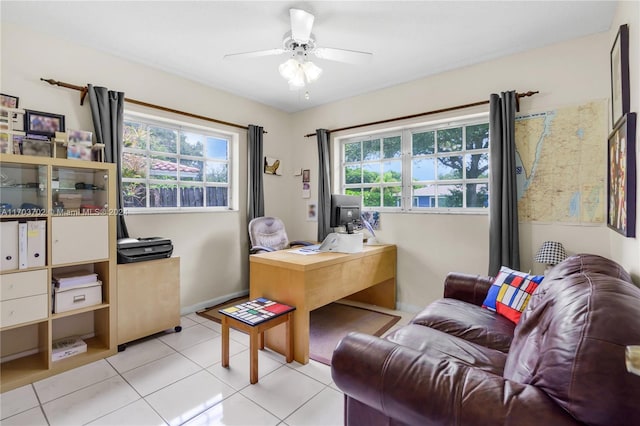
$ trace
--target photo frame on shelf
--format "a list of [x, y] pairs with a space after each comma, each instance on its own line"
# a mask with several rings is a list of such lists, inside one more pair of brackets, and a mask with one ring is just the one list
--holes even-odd
[[80, 130], [70, 130], [68, 131], [67, 156], [68, 159], [76, 159], [88, 161], [92, 161], [92, 132]]
[[12, 134], [4, 133], [0, 131], [0, 153], [3, 154], [13, 154], [12, 135], [10, 135]]
[[49, 141], [38, 140], [26, 138], [22, 140], [22, 155], [26, 155], [46, 157], [51, 157], [51, 145]]
[[[11, 95], [0, 93], [0, 106], [8, 108], [18, 108], [19, 102], [19, 98]], [[0, 116], [7, 117], [8, 113], [5, 111], [1, 111]], [[13, 114], [13, 118], [16, 118], [17, 114]]]
[[616, 128], [619, 120], [626, 114], [630, 112], [629, 64], [629, 38], [628, 25], [625, 24], [620, 26], [612, 47], [610, 53], [611, 75], [611, 98], [612, 128]]
[[607, 224], [610, 228], [627, 237], [635, 237], [636, 207], [636, 113], [626, 113], [618, 122], [608, 139], [608, 164], [607, 187]]
[[65, 116], [63, 115], [29, 110], [25, 110], [24, 121], [24, 128], [26, 133], [34, 135], [43, 135], [52, 138], [55, 136], [55, 132], [65, 132]]

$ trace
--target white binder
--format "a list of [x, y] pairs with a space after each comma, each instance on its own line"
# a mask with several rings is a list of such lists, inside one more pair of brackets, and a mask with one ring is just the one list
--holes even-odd
[[0, 222], [0, 270], [7, 270], [18, 269], [18, 221], [8, 221], [6, 222]]
[[30, 265], [28, 265], [27, 242], [27, 222], [19, 222], [18, 227], [18, 257], [19, 269], [25, 269]]
[[46, 221], [42, 220], [37, 221], [31, 221], [27, 222], [27, 262], [29, 267], [36, 267], [45, 266], [46, 250], [45, 246], [46, 238]]

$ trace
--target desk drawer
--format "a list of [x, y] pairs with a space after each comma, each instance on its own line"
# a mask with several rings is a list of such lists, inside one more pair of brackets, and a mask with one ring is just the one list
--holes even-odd
[[40, 319], [44, 319], [48, 317], [48, 294], [42, 294], [40, 295], [26, 297], [0, 302], [0, 327], [6, 327]]
[[0, 276], [0, 301], [4, 301], [47, 293], [47, 270], [36, 270], [32, 271], [7, 274]]

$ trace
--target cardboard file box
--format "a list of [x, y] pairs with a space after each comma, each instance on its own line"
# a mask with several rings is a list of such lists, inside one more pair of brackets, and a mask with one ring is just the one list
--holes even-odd
[[75, 355], [82, 353], [87, 351], [87, 346], [85, 342], [78, 337], [69, 337], [53, 342], [52, 347], [52, 361], [56, 361]]
[[54, 289], [54, 313], [58, 313], [81, 308], [96, 305], [102, 303], [102, 281], [98, 281], [93, 283], [74, 287], [61, 289], [57, 288]]

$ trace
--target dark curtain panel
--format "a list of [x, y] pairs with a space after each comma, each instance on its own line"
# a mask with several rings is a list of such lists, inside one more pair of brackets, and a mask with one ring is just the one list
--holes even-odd
[[319, 129], [316, 131], [317, 137], [319, 164], [318, 201], [318, 221], [317, 240], [322, 241], [330, 232], [330, 214], [331, 196], [330, 173], [330, 164], [329, 131], [325, 129]]
[[515, 125], [516, 95], [515, 91], [502, 92], [500, 96], [493, 93], [490, 97], [490, 165], [489, 199], [490, 239], [489, 275], [496, 276], [501, 266], [506, 266], [516, 270], [520, 269], [519, 239], [515, 164]]
[[105, 161], [116, 164], [116, 188], [117, 192], [116, 197], [116, 205], [118, 213], [117, 220], [117, 239], [124, 238], [129, 236], [122, 211], [123, 203], [121, 171], [120, 165], [122, 160], [123, 130], [124, 93], [109, 90], [103, 87], [95, 87], [89, 83], [88, 88], [88, 92], [96, 139], [97, 143], [105, 144]]
[[264, 200], [263, 177], [262, 167], [263, 165], [263, 127], [253, 125], [249, 125], [248, 128], [248, 186], [248, 215], [247, 220], [248, 222], [255, 218], [264, 216]]

